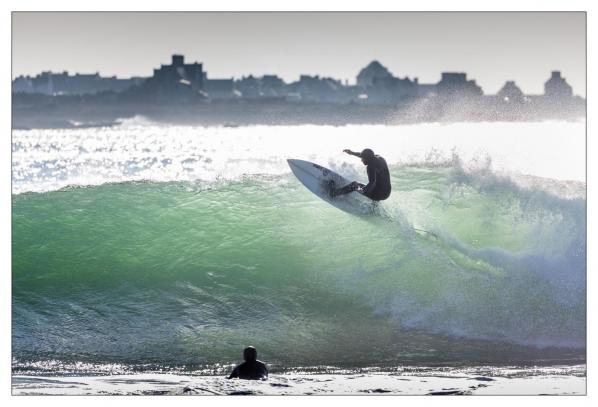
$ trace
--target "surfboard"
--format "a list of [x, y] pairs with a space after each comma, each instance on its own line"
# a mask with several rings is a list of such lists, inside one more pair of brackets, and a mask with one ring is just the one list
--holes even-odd
[[296, 159], [287, 159], [288, 163], [293, 173], [306, 188], [323, 200], [339, 209], [351, 214], [366, 215], [375, 213], [378, 206], [378, 203], [356, 191], [346, 194], [332, 197], [330, 193], [330, 181], [333, 180], [335, 188], [342, 188], [351, 182], [339, 174], [329, 169], [312, 162]]

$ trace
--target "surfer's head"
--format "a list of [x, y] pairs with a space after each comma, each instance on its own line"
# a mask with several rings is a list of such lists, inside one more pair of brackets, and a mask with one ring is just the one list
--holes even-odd
[[368, 165], [370, 161], [374, 158], [374, 153], [372, 149], [366, 148], [360, 153], [360, 157], [364, 165]]
[[253, 346], [249, 346], [244, 349], [243, 356], [245, 361], [255, 361], [257, 358], [257, 351]]

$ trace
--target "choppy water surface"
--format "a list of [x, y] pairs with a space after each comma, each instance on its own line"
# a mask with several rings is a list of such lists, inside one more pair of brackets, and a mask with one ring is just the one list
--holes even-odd
[[[352, 368], [362, 366], [584, 363], [585, 359], [586, 269], [585, 136], [584, 123], [482, 124], [329, 127], [323, 126], [214, 128], [166, 127], [136, 120], [113, 129], [13, 131], [13, 369], [82, 363], [99, 368], [121, 363], [128, 366], [213, 366], [238, 360], [241, 348], [250, 343], [259, 348], [261, 357], [282, 368], [330, 365]], [[339, 153], [344, 148], [358, 149], [368, 146], [385, 156], [391, 167], [393, 194], [382, 206], [380, 216], [356, 217], [337, 210], [310, 193], [291, 175], [285, 159], [300, 158], [322, 163], [350, 178], [364, 181], [365, 171], [359, 160]]]

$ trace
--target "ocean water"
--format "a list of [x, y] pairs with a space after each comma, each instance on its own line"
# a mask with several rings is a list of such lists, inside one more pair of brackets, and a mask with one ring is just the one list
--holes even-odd
[[[586, 253], [585, 122], [426, 124], [407, 126], [320, 126], [212, 128], [167, 126], [136, 118], [115, 128], [13, 131], [12, 264], [12, 332], [13, 372], [101, 372], [118, 366], [120, 370], [219, 369], [239, 360], [242, 348], [251, 343], [274, 369], [337, 367], [524, 365], [585, 363], [586, 327]], [[358, 159], [342, 154], [344, 148], [358, 149], [369, 147], [386, 158], [391, 170], [393, 193], [375, 216], [354, 217], [329, 205], [304, 188], [290, 172], [286, 158], [307, 159], [336, 170], [347, 178], [366, 181], [365, 169]]]

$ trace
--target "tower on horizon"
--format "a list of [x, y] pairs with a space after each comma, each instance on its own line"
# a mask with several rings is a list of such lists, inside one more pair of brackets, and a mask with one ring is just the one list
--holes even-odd
[[572, 88], [561, 75], [561, 71], [552, 71], [550, 80], [546, 81], [544, 86], [545, 92], [544, 91], [545, 96], [552, 98], [571, 98], [573, 94]]

